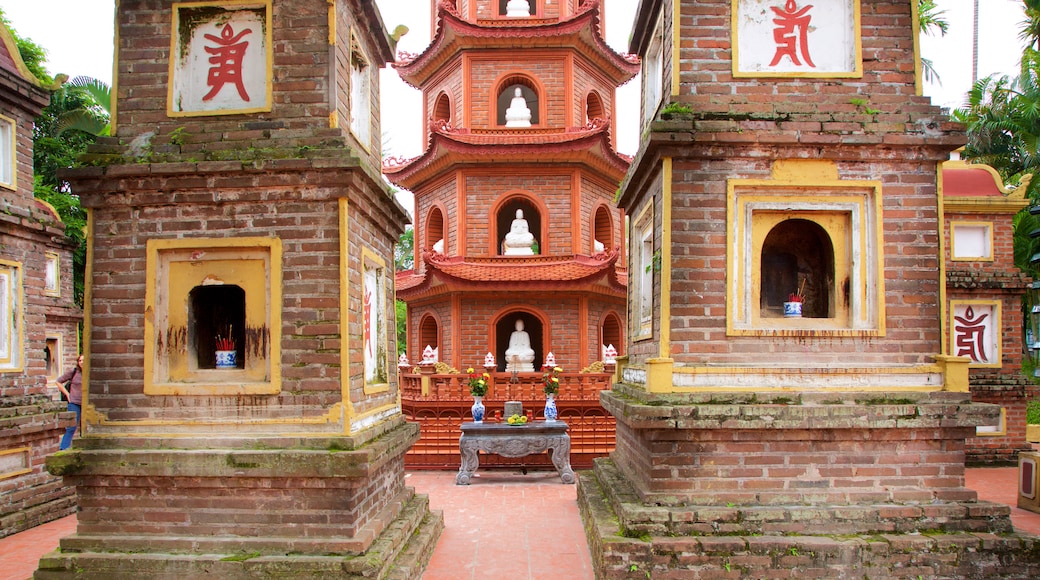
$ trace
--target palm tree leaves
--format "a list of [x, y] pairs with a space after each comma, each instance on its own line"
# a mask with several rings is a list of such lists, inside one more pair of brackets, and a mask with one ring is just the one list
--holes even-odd
[[85, 76], [77, 76], [62, 87], [67, 93], [79, 95], [84, 97], [80, 106], [63, 111], [55, 120], [53, 130], [57, 136], [69, 130], [79, 130], [97, 136], [106, 136], [110, 134], [111, 90], [107, 84], [100, 80]]

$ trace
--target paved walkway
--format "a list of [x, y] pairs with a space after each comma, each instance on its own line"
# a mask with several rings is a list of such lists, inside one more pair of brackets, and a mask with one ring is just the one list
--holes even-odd
[[[590, 557], [576, 504], [576, 485], [562, 485], [555, 471], [530, 472], [524, 475], [508, 470], [480, 471], [470, 486], [454, 486], [454, 472], [415, 471], [406, 473], [406, 484], [430, 496], [431, 508], [444, 511], [445, 527], [423, 580], [459, 580], [490, 578], [591, 580], [593, 576]], [[59, 539], [75, 531], [75, 515], [0, 540], [0, 580], [25, 580], [31, 577], [41, 556], [57, 547]], [[1017, 530], [1040, 534], [1040, 515], [1017, 508], [1017, 468], [967, 469], [967, 486], [978, 491], [980, 499], [1012, 505], [1012, 521]]]

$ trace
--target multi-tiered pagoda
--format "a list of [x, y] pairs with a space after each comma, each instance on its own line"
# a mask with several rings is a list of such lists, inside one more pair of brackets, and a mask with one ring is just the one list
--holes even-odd
[[[545, 0], [435, 0], [433, 43], [421, 55], [406, 55], [395, 67], [405, 81], [422, 90], [425, 151], [415, 159], [387, 164], [383, 170], [392, 182], [415, 193], [415, 269], [396, 274], [397, 296], [408, 303], [408, 355], [416, 363], [427, 346], [436, 351], [437, 360], [455, 369], [479, 368], [492, 358], [493, 386], [486, 399], [490, 418], [506, 399], [522, 399], [530, 408], [540, 403], [539, 371], [551, 352], [564, 371], [564, 386], [560, 394], [561, 416], [571, 427], [575, 463], [580, 466], [584, 456], [613, 449], [613, 422], [599, 406], [599, 390], [609, 385], [609, 373], [578, 373], [601, 360], [609, 345], [621, 350], [626, 330], [625, 214], [615, 206], [617, 190], [631, 160], [617, 152], [612, 121], [617, 112], [616, 89], [639, 72], [638, 59], [612, 51], [603, 40], [603, 4], [598, 0], [552, 2]], [[423, 421], [423, 438], [410, 456], [427, 452], [441, 457], [411, 465], [458, 465], [458, 420], [467, 418], [470, 398], [459, 377], [427, 378], [421, 390], [406, 376], [402, 384], [406, 414]], [[506, 353], [519, 326], [529, 338], [528, 363], [512, 367]]]
[[[408, 354], [416, 361], [427, 345], [436, 349], [439, 360], [459, 369], [480, 366], [490, 351], [500, 372], [507, 369], [506, 351], [518, 321], [522, 321], [534, 352], [533, 368], [537, 371], [551, 351], [565, 371], [577, 371], [602, 358], [604, 346], [625, 344], [627, 267], [624, 238], [625, 215], [615, 205], [616, 191], [630, 160], [616, 152], [612, 124], [616, 111], [615, 89], [639, 72], [638, 60], [616, 53], [603, 41], [603, 8], [600, 0], [459, 0], [434, 3], [435, 32], [431, 44], [421, 55], [409, 56], [395, 66], [404, 80], [423, 91], [426, 149], [419, 157], [383, 168], [391, 181], [415, 193], [415, 269], [397, 274], [397, 296], [408, 304]], [[507, 240], [512, 229], [528, 230]]]

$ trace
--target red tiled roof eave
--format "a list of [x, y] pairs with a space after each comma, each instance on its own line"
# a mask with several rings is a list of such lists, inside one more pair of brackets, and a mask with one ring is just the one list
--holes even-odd
[[[583, 163], [619, 182], [624, 177], [631, 160], [613, 150], [610, 141], [608, 125], [589, 130], [522, 136], [506, 131], [484, 134], [432, 131], [429, 145], [422, 155], [400, 163], [384, 165], [383, 172], [390, 181], [401, 187], [414, 190], [418, 184], [454, 166], [465, 164], [493, 163], [500, 164], [512, 162], [527, 163]], [[519, 140], [506, 142], [506, 138]]]
[[451, 290], [473, 290], [521, 292], [547, 290], [551, 291], [568, 290], [590, 291], [601, 285], [601, 294], [624, 295], [627, 281], [627, 271], [617, 266], [619, 249], [595, 256], [576, 255], [558, 256], [536, 256], [476, 258], [451, 257], [425, 252], [422, 258], [426, 265], [425, 274], [417, 274], [411, 271], [398, 273], [396, 281], [399, 296], [407, 298], [435, 292], [438, 285]]
[[619, 54], [607, 45], [599, 31], [602, 25], [600, 1], [595, 0], [582, 3], [574, 15], [566, 19], [547, 21], [543, 19], [499, 19], [474, 22], [465, 20], [451, 4], [443, 2], [438, 4], [438, 25], [431, 43], [424, 52], [408, 60], [401, 60], [393, 65], [403, 80], [417, 89], [430, 74], [459, 51], [471, 44], [473, 48], [509, 47], [521, 39], [539, 39], [542, 46], [547, 40], [564, 47], [569, 42], [580, 41], [586, 49], [582, 53], [597, 60], [619, 85], [626, 83], [639, 73], [640, 65], [637, 58]]

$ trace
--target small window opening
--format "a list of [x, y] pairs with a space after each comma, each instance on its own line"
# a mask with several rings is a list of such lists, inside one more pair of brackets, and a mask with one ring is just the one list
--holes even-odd
[[443, 215], [439, 208], [433, 208], [428, 215], [425, 240], [423, 241], [425, 250], [435, 249], [444, 254], [444, 246], [445, 232]]
[[509, 15], [512, 16], [523, 16], [522, 12], [526, 6], [527, 15], [532, 16], [536, 15], [536, 0], [499, 0], [499, 14], [503, 16]]
[[419, 347], [420, 353], [425, 350], [426, 346], [430, 346], [437, 351], [439, 351], [439, 331], [438, 324], [434, 316], [427, 315], [422, 320], [420, 326], [420, 342]]
[[595, 119], [605, 119], [606, 117], [602, 100], [598, 94], [592, 91], [588, 96], [586, 102], [586, 123], [590, 123]]
[[214, 285], [212, 286], [198, 286], [189, 291], [189, 344], [194, 345], [197, 369], [216, 369], [216, 352], [219, 346], [231, 346], [220, 350], [235, 350], [236, 368], [244, 368], [246, 330], [245, 325], [245, 291], [237, 285]]
[[594, 228], [593, 254], [612, 250], [614, 246], [612, 221], [609, 210], [605, 207], [601, 206], [596, 210]]
[[511, 338], [516, 329], [516, 323], [518, 319], [523, 321], [523, 332], [527, 333], [531, 348], [534, 352], [533, 367], [535, 371], [539, 371], [544, 361], [545, 353], [543, 342], [543, 328], [541, 320], [533, 314], [526, 312], [513, 312], [504, 316], [497, 322], [495, 331], [496, 341], [496, 347], [495, 352], [498, 371], [504, 372], [508, 363], [505, 352], [509, 348]]
[[507, 84], [499, 94], [497, 102], [497, 124], [500, 126], [505, 126], [507, 122], [507, 112], [513, 104], [513, 100], [516, 95], [516, 90], [519, 89], [521, 95], [526, 102], [526, 106], [530, 112], [530, 125], [539, 125], [539, 109], [538, 94], [530, 87], [519, 82], [512, 82]]
[[441, 93], [438, 97], [435, 103], [433, 115], [433, 121], [442, 121], [449, 124], [451, 120], [451, 106], [449, 98], [446, 93]]
[[617, 315], [611, 313], [605, 319], [602, 330], [602, 340], [601, 347], [605, 347], [613, 345], [618, 355], [622, 355], [624, 344], [620, 319]]
[[766, 237], [762, 247], [760, 307], [762, 317], [783, 317], [783, 303], [789, 300], [792, 293], [802, 297], [802, 318], [831, 318], [835, 316], [834, 249], [829, 236], [823, 228], [813, 221], [802, 219], [788, 219], [776, 225]]
[[[498, 232], [499, 254], [505, 255], [506, 251], [505, 243], [507, 235], [513, 230], [515, 220], [520, 219], [526, 221], [528, 233], [533, 237], [531, 248], [534, 255], [541, 254], [542, 240], [540, 233], [542, 228], [540, 215], [536, 208], [528, 201], [522, 198], [516, 198], [508, 202], [501, 207], [497, 215], [496, 224]], [[517, 210], [522, 211], [522, 218], [517, 218]]]
[[46, 368], [46, 375], [48, 379], [52, 380], [56, 379], [59, 374], [61, 354], [59, 350], [59, 339], [55, 338], [47, 338], [44, 353], [44, 357]]

